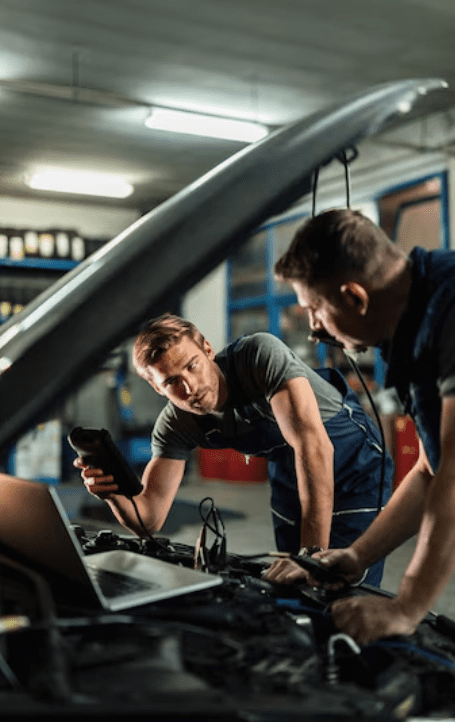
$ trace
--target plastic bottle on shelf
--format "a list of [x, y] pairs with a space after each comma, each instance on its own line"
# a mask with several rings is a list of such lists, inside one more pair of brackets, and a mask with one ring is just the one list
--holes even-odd
[[69, 234], [64, 231], [58, 231], [55, 235], [55, 248], [57, 257], [67, 259], [70, 255], [70, 243]]
[[54, 234], [50, 232], [41, 232], [38, 237], [39, 247], [39, 255], [44, 258], [48, 258], [49, 259], [54, 257], [54, 253], [55, 243]]
[[18, 260], [23, 260], [25, 256], [24, 238], [16, 232], [9, 237], [9, 255], [11, 259]]
[[0, 232], [0, 258], [6, 258], [8, 257], [9, 247], [9, 241], [8, 236], [6, 233], [2, 232], [1, 234]]
[[37, 257], [39, 250], [39, 237], [37, 232], [33, 230], [27, 230], [24, 234], [24, 241], [25, 257]]
[[84, 260], [86, 254], [85, 249], [85, 244], [84, 239], [77, 235], [73, 235], [71, 239], [71, 256], [72, 260], [80, 262], [80, 261]]

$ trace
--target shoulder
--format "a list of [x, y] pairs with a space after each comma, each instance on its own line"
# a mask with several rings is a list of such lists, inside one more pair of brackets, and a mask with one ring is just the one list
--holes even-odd
[[238, 377], [248, 394], [253, 397], [255, 393], [263, 395], [268, 399], [290, 378], [303, 377], [308, 377], [310, 373], [309, 367], [282, 341], [271, 334], [264, 332], [259, 332], [239, 339], [235, 347], [234, 362]]
[[265, 332], [258, 332], [241, 338], [236, 342], [234, 359], [237, 367], [246, 366], [249, 368], [261, 368], [268, 369], [269, 372], [291, 367], [298, 370], [305, 377], [311, 368], [288, 346], [281, 340], [272, 334]]
[[275, 336], [267, 332], [255, 332], [257, 333], [242, 337], [237, 342], [234, 351], [239, 354], [244, 353], [270, 352], [273, 351], [289, 352], [290, 350], [285, 343]]
[[260, 369], [269, 369], [289, 363], [293, 361], [294, 355], [290, 348], [281, 340], [269, 333], [265, 332], [258, 332], [247, 336], [243, 337], [238, 340], [234, 347], [234, 361], [237, 369], [245, 369], [245, 372]]

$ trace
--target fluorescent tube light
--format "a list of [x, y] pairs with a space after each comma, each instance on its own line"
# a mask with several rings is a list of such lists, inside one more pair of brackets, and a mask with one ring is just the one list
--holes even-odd
[[257, 123], [213, 115], [201, 114], [180, 110], [175, 110], [170, 108], [154, 107], [144, 122], [147, 127], [153, 129], [187, 134], [240, 141], [253, 142], [265, 137], [269, 132], [267, 127]]
[[116, 175], [97, 173], [91, 173], [53, 169], [44, 169], [35, 173], [27, 182], [30, 187], [35, 189], [52, 191], [118, 198], [125, 198], [132, 194], [134, 188], [121, 177]]

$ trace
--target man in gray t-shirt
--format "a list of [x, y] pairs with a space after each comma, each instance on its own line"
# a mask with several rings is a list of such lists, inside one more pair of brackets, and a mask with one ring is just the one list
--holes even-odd
[[[342, 407], [342, 395], [338, 389], [326, 381], [294, 354], [292, 350], [270, 333], [258, 333], [243, 337], [235, 344], [231, 353], [235, 372], [246, 397], [255, 408], [260, 416], [277, 424], [270, 402], [275, 393], [281, 389], [288, 380], [296, 378], [304, 378], [308, 380], [316, 398], [323, 424], [338, 413]], [[210, 448], [211, 444], [196, 415], [181, 410], [169, 401], [158, 418], [153, 431], [152, 440], [152, 455], [188, 460], [191, 451], [196, 447]], [[226, 439], [235, 435], [239, 437], [251, 430], [251, 423], [245, 421], [235, 407], [235, 396], [230, 393], [220, 415], [211, 415], [210, 422]], [[215, 360], [227, 379], [231, 378], [228, 368], [230, 364], [229, 346], [215, 356]], [[251, 455], [265, 455], [266, 449], [251, 450]]]
[[[271, 490], [271, 502], [277, 549], [297, 553], [303, 548], [325, 549], [331, 546], [347, 545], [363, 531], [390, 496], [392, 465], [390, 458], [380, 447], [380, 436], [376, 426], [362, 409], [340, 374], [332, 369], [313, 370], [302, 361], [282, 342], [268, 333], [258, 333], [241, 338], [216, 355], [209, 343], [191, 323], [167, 314], [150, 322], [136, 340], [132, 358], [137, 372], [169, 400], [154, 426], [152, 438], [152, 457], [143, 474], [143, 491], [135, 500], [141, 518], [149, 532], [157, 531], [163, 524], [182, 479], [186, 462], [194, 448], [234, 448], [243, 454], [267, 457]], [[89, 491], [105, 499], [121, 523], [142, 534], [128, 502], [116, 492], [112, 477], [104, 476], [102, 470], [84, 469], [83, 476]], [[383, 568], [380, 561], [369, 573], [368, 583], [379, 584]]]

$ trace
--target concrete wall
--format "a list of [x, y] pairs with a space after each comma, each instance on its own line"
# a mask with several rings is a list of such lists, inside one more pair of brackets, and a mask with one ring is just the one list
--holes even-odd
[[40, 229], [53, 228], [74, 229], [82, 236], [97, 238], [113, 238], [133, 223], [139, 216], [136, 210], [118, 208], [102, 205], [48, 202], [43, 200], [34, 200], [4, 197], [0, 197], [0, 226], [11, 226], [19, 228]]
[[226, 264], [223, 263], [187, 293], [182, 305], [182, 315], [195, 324], [211, 344], [217, 353], [225, 344], [227, 324], [226, 315]]

